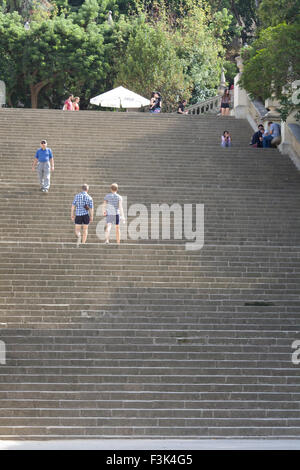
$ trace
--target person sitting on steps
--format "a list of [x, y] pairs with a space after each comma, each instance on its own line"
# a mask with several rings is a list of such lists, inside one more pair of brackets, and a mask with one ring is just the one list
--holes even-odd
[[221, 146], [224, 147], [231, 147], [232, 143], [232, 139], [230, 133], [228, 131], [224, 131], [223, 135], [221, 137]]
[[252, 139], [250, 145], [256, 148], [262, 148], [263, 146], [263, 141], [264, 127], [261, 123], [258, 127], [258, 131], [253, 134]]
[[280, 124], [269, 121], [271, 122], [268, 122], [269, 133], [267, 130], [264, 134], [263, 139], [263, 148], [267, 148], [276, 147], [280, 144], [281, 140], [281, 129]]

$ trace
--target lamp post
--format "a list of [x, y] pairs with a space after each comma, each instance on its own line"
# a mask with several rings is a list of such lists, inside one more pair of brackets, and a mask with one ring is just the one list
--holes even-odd
[[223, 95], [226, 88], [226, 84], [225, 71], [223, 67], [222, 68], [220, 84], [218, 88], [218, 93], [220, 96]]
[[[23, 71], [25, 68], [26, 58], [25, 54], [27, 54], [27, 52], [28, 46], [27, 48], [28, 40], [28, 33], [30, 29], [30, 22], [27, 20], [24, 25], [25, 33], [25, 46], [23, 50]], [[24, 107], [24, 104], [19, 101], [18, 100], [18, 105], [22, 107]]]

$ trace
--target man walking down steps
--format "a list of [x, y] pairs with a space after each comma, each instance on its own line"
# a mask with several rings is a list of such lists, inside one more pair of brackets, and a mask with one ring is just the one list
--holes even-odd
[[45, 193], [49, 192], [50, 184], [50, 164], [51, 166], [51, 170], [54, 171], [54, 158], [51, 149], [47, 147], [47, 141], [42, 139], [41, 144], [41, 148], [37, 150], [34, 161], [32, 167], [33, 172], [37, 168], [40, 185], [40, 190]]

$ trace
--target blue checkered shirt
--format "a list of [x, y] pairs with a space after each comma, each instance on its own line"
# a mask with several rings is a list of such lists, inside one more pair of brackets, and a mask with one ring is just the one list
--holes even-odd
[[85, 209], [84, 206], [87, 205], [92, 209], [93, 207], [93, 200], [87, 193], [83, 191], [83, 192], [77, 194], [74, 198], [73, 202], [73, 206], [76, 206], [76, 216], [88, 215], [88, 210]]

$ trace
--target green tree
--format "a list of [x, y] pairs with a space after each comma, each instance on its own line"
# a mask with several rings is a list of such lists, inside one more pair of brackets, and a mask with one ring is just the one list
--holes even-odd
[[17, 12], [18, 13], [24, 18], [29, 16], [29, 12], [31, 8], [32, 4], [32, 0], [1, 0], [0, 2], [1, 8], [4, 13], [8, 12], [9, 13]]
[[248, 42], [255, 33], [255, 29], [258, 25], [258, 21], [257, 8], [261, 0], [208, 0], [208, 2], [214, 12], [218, 12], [225, 8], [231, 13], [232, 17], [231, 25], [229, 29], [230, 35], [232, 39], [237, 36], [241, 36], [244, 42]]
[[262, 0], [258, 10], [258, 14], [262, 28], [266, 28], [270, 26], [276, 26], [281, 23], [285, 22], [288, 23], [292, 23], [296, 22], [300, 12], [300, 0]]
[[37, 108], [39, 95], [43, 90], [52, 89], [80, 91], [88, 82], [90, 85], [104, 78], [107, 71], [103, 58], [104, 54], [103, 38], [98, 26], [94, 24], [88, 26], [86, 30], [75, 24], [69, 19], [62, 17], [56, 17], [40, 23], [32, 22], [29, 30], [25, 32], [20, 16], [15, 13], [13, 15], [7, 14], [0, 14], [1, 51], [5, 52], [2, 63], [8, 65], [13, 72], [11, 79], [6, 71], [9, 93], [15, 91], [17, 82], [23, 81], [23, 85], [30, 93], [32, 107]]
[[178, 9], [174, 18], [168, 6], [168, 2], [152, 2], [146, 10], [139, 6], [139, 16], [137, 16], [136, 25], [130, 35], [127, 47], [120, 58], [120, 65], [117, 80], [118, 84], [122, 81], [135, 86], [135, 89], [148, 94], [156, 88], [164, 94], [165, 111], [174, 108], [178, 95], [188, 99], [192, 96], [190, 103], [197, 102], [215, 94], [220, 78], [225, 52], [223, 44], [223, 35], [228, 29], [232, 17], [226, 9], [214, 19], [214, 13], [210, 14], [209, 8], [203, 8], [194, 0], [188, 0], [185, 4], [183, 9]]
[[76, 13], [75, 12], [71, 13], [70, 17], [73, 21], [75, 23], [85, 28], [91, 23], [93, 22], [95, 23], [98, 17], [99, 11], [99, 4], [97, 0], [85, 0]]
[[125, 55], [121, 64], [115, 81], [115, 85], [123, 85], [140, 94], [148, 97], [154, 89], [160, 91], [163, 97], [163, 102], [164, 110], [169, 111], [173, 109], [177, 101], [178, 95], [189, 95], [189, 91], [191, 83], [188, 78], [184, 73], [182, 64], [176, 53], [176, 49], [168, 32], [164, 30], [163, 25], [159, 23], [154, 27], [145, 21], [145, 17], [141, 17], [136, 23], [134, 29], [130, 35]]
[[300, 22], [289, 24], [284, 23], [275, 27], [271, 27], [261, 31], [259, 38], [254, 42], [252, 46], [245, 49], [243, 53], [244, 65], [244, 69], [241, 81], [241, 85], [252, 95], [264, 99], [271, 97], [273, 94], [280, 100], [283, 96], [282, 89], [288, 84], [299, 78], [300, 74], [299, 47], [300, 41]]
[[12, 14], [0, 12], [0, 78], [5, 81], [6, 85], [7, 101], [10, 106], [13, 106], [12, 97], [15, 92], [16, 95], [16, 89], [18, 88], [20, 97], [24, 100], [24, 90], [20, 78], [20, 48], [23, 43], [24, 45], [25, 32], [22, 17], [16, 12], [12, 13]]
[[220, 81], [221, 72], [224, 60], [225, 51], [222, 42], [222, 33], [227, 30], [231, 19], [226, 10], [224, 13], [224, 18], [213, 24], [212, 17], [208, 16], [207, 11], [193, 4], [189, 12], [180, 22], [176, 35], [178, 47], [177, 52], [184, 66], [185, 73], [189, 76], [193, 84], [193, 91], [191, 103], [195, 103], [216, 94], [215, 93]]

